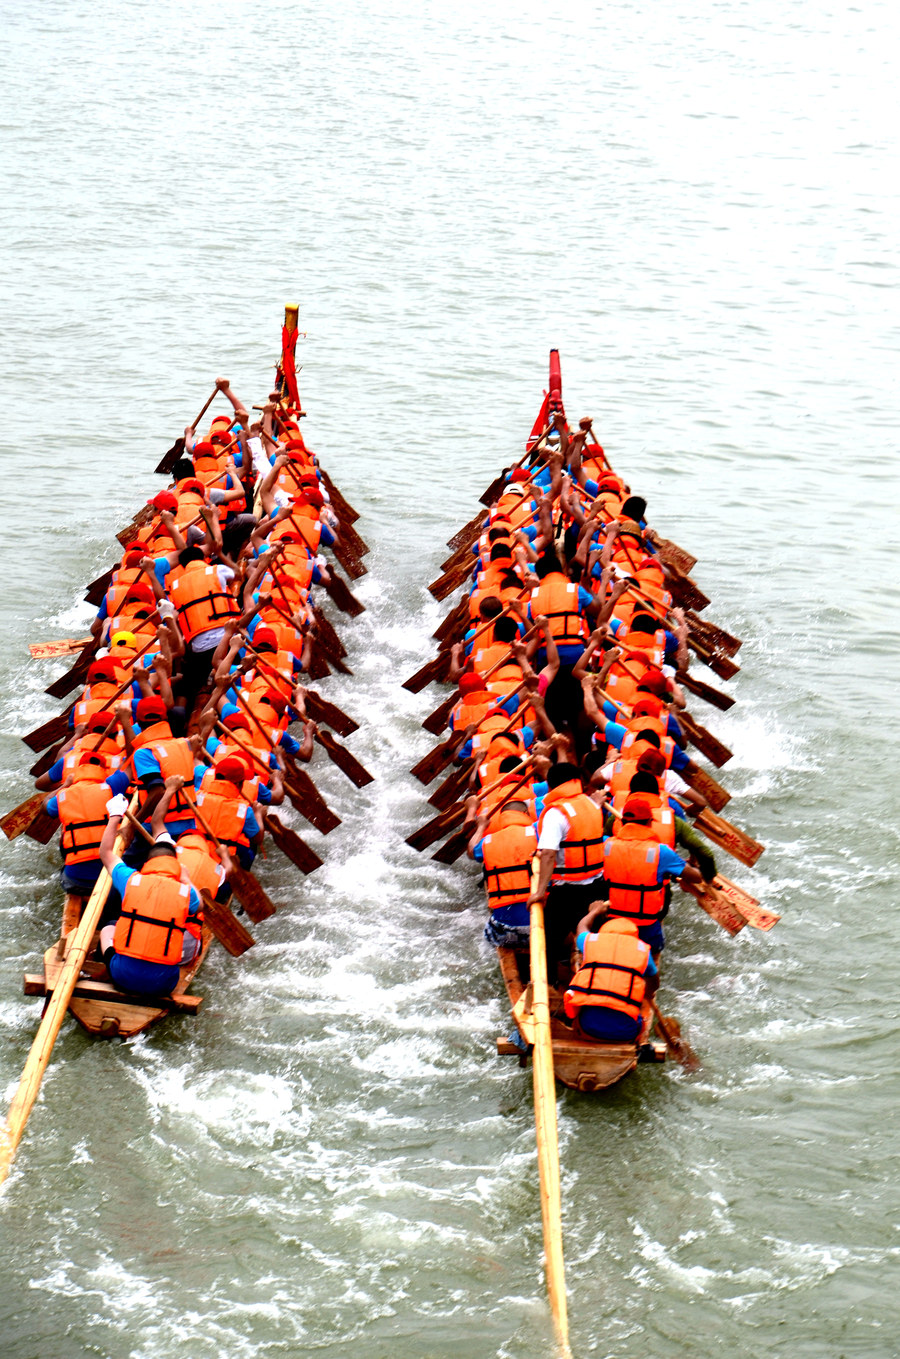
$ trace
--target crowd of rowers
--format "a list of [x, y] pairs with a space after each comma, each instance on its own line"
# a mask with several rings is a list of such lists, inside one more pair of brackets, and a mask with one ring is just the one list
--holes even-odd
[[[112, 982], [126, 992], [168, 994], [202, 946], [202, 891], [227, 901], [231, 867], [249, 868], [262, 839], [266, 807], [282, 803], [284, 761], [310, 758], [316, 727], [304, 710], [306, 691], [297, 679], [308, 666], [315, 627], [310, 587], [329, 578], [321, 547], [335, 543], [337, 525], [314, 458], [293, 419], [281, 418], [271, 397], [261, 420], [253, 424], [225, 378], [215, 384], [233, 405], [232, 415], [215, 418], [205, 439], [188, 427], [172, 487], [153, 497], [143, 523], [115, 569], [91, 631], [100, 646], [87, 672], [87, 686], [71, 712], [71, 736], [36, 787], [49, 792], [45, 810], [60, 819], [61, 882], [68, 893], [87, 897], [104, 866], [113, 884], [101, 921], [100, 950]], [[143, 827], [120, 858], [116, 839], [133, 793], [138, 793]], [[300, 741], [286, 729], [296, 721], [304, 723]]]
[[655, 991], [673, 880], [689, 889], [716, 876], [715, 859], [688, 818], [707, 804], [678, 774], [689, 763], [677, 712], [686, 705], [676, 674], [688, 664], [685, 619], [667, 588], [667, 572], [645, 522], [646, 504], [610, 469], [586, 419], [573, 437], [559, 415], [544, 448], [509, 476], [475, 543], [467, 634], [453, 649], [451, 676], [460, 691], [449, 725], [466, 739], [456, 755], [460, 763], [473, 756], [466, 817], [471, 833], [467, 853], [481, 865], [490, 916], [484, 935], [495, 947], [522, 947], [528, 942], [530, 904], [544, 899], [549, 980], [556, 984], [563, 966], [565, 1012], [581, 1035], [613, 1043], [639, 1039], [643, 1001]]

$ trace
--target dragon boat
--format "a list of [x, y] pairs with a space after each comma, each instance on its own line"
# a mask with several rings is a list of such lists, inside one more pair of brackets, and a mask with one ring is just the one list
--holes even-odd
[[[433, 635], [440, 650], [402, 686], [416, 694], [432, 683], [447, 685], [453, 664], [451, 649], [477, 621], [469, 606], [475, 544], [485, 544], [493, 507], [516, 486], [529, 492], [512, 522], [524, 525], [537, 516], [541, 490], [535, 490], [532, 479], [546, 470], [551, 452], [575, 446], [565, 415], [559, 353], [551, 350], [548, 388], [519, 462], [502, 470], [480, 498], [481, 507], [472, 520], [447, 542], [452, 554], [442, 564], [442, 575], [427, 588], [438, 601], [447, 599], [463, 586], [462, 595]], [[545, 979], [553, 1069], [559, 1083], [586, 1093], [613, 1086], [642, 1062], [663, 1062], [670, 1056], [690, 1067], [697, 1062], [675, 1019], [664, 1016], [647, 996], [641, 1006], [641, 1029], [635, 1041], [614, 1044], [590, 1038], [565, 1016], [564, 997], [573, 969], [561, 962], [558, 976]], [[721, 679], [732, 680], [740, 670], [734, 658], [742, 642], [702, 616], [710, 601], [690, 575], [698, 559], [657, 533], [639, 529], [642, 550], [653, 554], [665, 573], [666, 592], [655, 599], [643, 594], [663, 626], [668, 626], [671, 607], [684, 610], [689, 655]], [[431, 857], [444, 864], [454, 863], [466, 850], [478, 809], [466, 797], [473, 761], [460, 761], [461, 737], [452, 734], [414, 766], [411, 772], [426, 786], [449, 767], [449, 775], [428, 800], [438, 813], [406, 839], [419, 853], [440, 840], [446, 841]], [[680, 772], [684, 782], [701, 795], [702, 809], [690, 808], [693, 826], [714, 845], [748, 866], [755, 864], [765, 847], [720, 815], [730, 796], [711, 771], [690, 758]], [[533, 953], [526, 947], [498, 947], [497, 958], [516, 1028], [511, 1034], [497, 1037], [497, 1053], [517, 1057], [524, 1067], [535, 1045], [535, 988], [531, 973]], [[699, 906], [732, 936], [747, 927], [770, 930], [779, 918], [740, 886], [718, 872], [691, 890]], [[598, 515], [598, 529], [606, 530], [601, 494], [593, 495], [573, 474], [566, 488], [566, 504], [558, 493], [550, 511], [557, 544], [573, 523], [570, 497], [576, 497], [582, 516]], [[683, 706], [676, 715], [686, 741], [717, 770], [727, 763], [732, 753]], [[682, 690], [726, 711], [736, 699], [688, 671], [688, 656], [681, 655], [675, 679]], [[588, 420], [580, 422], [580, 465], [596, 483], [613, 470]], [[434, 735], [441, 735], [461, 691], [455, 690], [421, 725]], [[504, 685], [496, 685], [497, 703], [516, 681], [511, 650], [492, 669], [503, 668]], [[634, 557], [626, 545], [619, 574], [637, 586]], [[586, 569], [580, 574], [570, 571], [570, 578], [596, 591], [598, 584]]]
[[[348, 675], [347, 651], [317, 597], [321, 589], [349, 617], [364, 611], [334, 563], [354, 581], [365, 573], [367, 546], [353, 526], [358, 517], [300, 434], [301, 406], [296, 377], [297, 307], [287, 307], [276, 384], [254, 422], [222, 378], [194, 422], [166, 453], [154, 471], [171, 481], [162, 495], [158, 491], [118, 535], [122, 558], [87, 588], [85, 600], [99, 609], [91, 637], [32, 645], [30, 654], [41, 661], [68, 656], [75, 663], [45, 690], [56, 699], [78, 694], [65, 711], [22, 738], [38, 758], [30, 771], [39, 789], [0, 821], [9, 841], [23, 834], [46, 846], [60, 829], [58, 796], [76, 781], [75, 766], [100, 763], [129, 785], [130, 804], [116, 842], [116, 853], [126, 852], [133, 835], [152, 839], [147, 828], [160, 793], [142, 789], [132, 759], [134, 728], [120, 710], [149, 695], [167, 717], [176, 711], [200, 770], [216, 775], [216, 760], [232, 755], [248, 777], [235, 791], [242, 811], [251, 806], [263, 833], [306, 875], [323, 864], [318, 854], [273, 808], [285, 797], [307, 822], [325, 835], [340, 823], [289, 745], [286, 728], [303, 715], [306, 761], [317, 747], [359, 788], [372, 777], [335, 734], [348, 737], [359, 725], [314, 687], [335, 669]], [[46, 997], [44, 1017], [5, 1127], [0, 1129], [0, 1180], [8, 1169], [62, 1020], [69, 1012], [86, 1032], [100, 1038], [131, 1037], [173, 1012], [196, 1016], [203, 999], [190, 989], [215, 939], [237, 958], [255, 944], [245, 922], [262, 922], [276, 910], [261, 882], [238, 862], [239, 849], [227, 852], [199, 808], [205, 796], [184, 778], [185, 795], [207, 863], [194, 955], [167, 994], [132, 993], [115, 984], [97, 953], [100, 923], [112, 880], [104, 867], [92, 888], [66, 892], [59, 935], [45, 950], [42, 970], [24, 975], [24, 994]], [[185, 604], [171, 605], [188, 570], [174, 555], [193, 544], [232, 574], [218, 588], [232, 631], [220, 629], [228, 646], [226, 679], [214, 670], [185, 709], [176, 709], [177, 686], [192, 638], [183, 625]], [[99, 805], [93, 819], [77, 821], [95, 863], [104, 814]], [[216, 397], [224, 393], [234, 409], [200, 423]], [[234, 695], [242, 719], [224, 727], [226, 695]], [[249, 619], [277, 640], [253, 648]], [[155, 575], [158, 591], [145, 583], [164, 558], [173, 577]], [[152, 658], [167, 650], [169, 665], [153, 673]], [[333, 558], [326, 569], [314, 565], [325, 546]], [[272, 715], [269, 726], [260, 718], [260, 694]]]

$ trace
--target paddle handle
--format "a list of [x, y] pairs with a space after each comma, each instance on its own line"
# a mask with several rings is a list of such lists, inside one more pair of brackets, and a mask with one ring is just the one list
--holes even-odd
[[190, 427], [196, 432], [197, 427], [214, 400], [220, 389], [216, 386], [204, 405], [196, 418]]

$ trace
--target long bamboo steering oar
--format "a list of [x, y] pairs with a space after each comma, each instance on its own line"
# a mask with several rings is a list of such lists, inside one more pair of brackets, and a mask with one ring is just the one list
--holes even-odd
[[[532, 992], [532, 1034], [534, 1044], [532, 1058], [535, 1119], [547, 1288], [560, 1359], [570, 1359], [564, 1261], [562, 1239], [561, 1206], [556, 1099], [545, 945], [544, 904], [543, 899], [530, 906], [530, 957]], [[539, 878], [537, 867], [532, 872], [531, 891], [535, 894]]]
[[[41, 1081], [104, 907], [111, 885], [110, 873], [104, 867], [98, 878], [67, 950], [65, 960], [33, 1043], [4, 1125], [0, 1129], [0, 1185], [5, 1181], [41, 1085]], [[120, 829], [114, 845], [114, 853], [121, 856], [124, 840]], [[139, 798], [136, 793], [132, 798], [129, 810], [134, 812]]]

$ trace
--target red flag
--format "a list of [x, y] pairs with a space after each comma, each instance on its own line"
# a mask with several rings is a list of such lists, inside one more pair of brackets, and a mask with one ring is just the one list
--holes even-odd
[[300, 409], [300, 400], [297, 386], [295, 356], [295, 350], [298, 333], [296, 328], [289, 330], [286, 325], [282, 329], [282, 355], [279, 374], [285, 386], [290, 405], [296, 409]]

